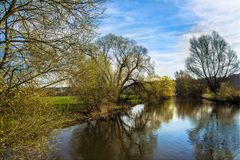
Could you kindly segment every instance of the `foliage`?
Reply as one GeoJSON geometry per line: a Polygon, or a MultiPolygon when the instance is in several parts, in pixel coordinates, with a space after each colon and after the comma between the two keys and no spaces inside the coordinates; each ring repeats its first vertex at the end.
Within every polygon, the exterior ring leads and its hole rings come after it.
{"type": "Polygon", "coordinates": [[[203,92],[205,87],[204,86],[203,82],[200,80],[194,79],[191,75],[184,71],[180,70],[175,73],[176,93],[177,97],[194,98],[200,97],[201,96],[203,92]]]}
{"type": "MultiPolygon", "coordinates": [[[[32,93],[31,89],[22,89],[14,93],[7,95],[0,95],[0,146],[0,157],[7,157],[10,159],[31,159],[31,155],[36,159],[42,159],[46,154],[48,149],[46,146],[48,139],[46,136],[55,128],[62,126],[63,122],[72,121],[73,119],[66,116],[55,107],[50,105],[42,100],[42,96],[47,96],[43,93],[37,92],[32,93]]],[[[1,90],[5,86],[0,85],[1,90]]]]}
{"type": "Polygon", "coordinates": [[[144,91],[139,93],[141,96],[148,101],[158,101],[163,98],[168,98],[174,95],[175,93],[175,84],[173,80],[169,77],[165,76],[161,77],[160,76],[157,80],[155,79],[152,81],[147,81],[143,82],[144,91]]]}
{"type": "MultiPolygon", "coordinates": [[[[0,2],[0,126],[0,156],[18,159],[34,159],[29,157],[24,157],[31,153],[35,158],[44,159],[36,156],[42,153],[42,148],[45,148],[43,143],[45,138],[51,130],[71,119],[66,118],[56,107],[49,104],[42,98],[47,95],[41,92],[41,88],[47,87],[52,85],[69,79],[76,74],[75,68],[77,60],[81,58],[82,54],[87,52],[90,41],[92,41],[95,35],[95,30],[104,11],[103,0],[94,1],[84,0],[78,1],[74,0],[62,1],[64,0],[53,1],[45,0],[41,1],[37,0],[5,0],[0,2]]],[[[86,78],[84,84],[93,85],[95,83],[88,83],[86,78]]],[[[76,103],[76,100],[71,99],[72,103],[76,103]]],[[[59,103],[59,99],[52,103],[59,103]]]]}
{"type": "Polygon", "coordinates": [[[78,59],[78,64],[75,69],[76,69],[77,73],[74,77],[70,79],[70,84],[74,90],[73,94],[78,96],[82,100],[91,107],[93,105],[96,109],[103,103],[111,102],[112,103],[120,103],[121,94],[128,88],[135,84],[145,75],[149,74],[153,70],[150,58],[147,54],[146,48],[137,45],[135,41],[119,36],[111,34],[105,36],[98,39],[95,44],[90,47],[91,49],[87,52],[88,56],[83,55],[82,59],[78,59]]]}
{"type": "Polygon", "coordinates": [[[216,94],[212,93],[210,90],[206,90],[208,91],[204,94],[204,97],[212,99],[217,101],[230,102],[238,102],[239,104],[240,96],[240,91],[238,90],[234,87],[228,82],[222,82],[220,85],[220,86],[216,94]]]}
{"type": "Polygon", "coordinates": [[[207,82],[209,89],[215,94],[220,86],[220,83],[225,80],[228,76],[232,75],[237,72],[238,72],[240,68],[239,69],[240,62],[237,57],[237,54],[230,47],[227,43],[217,32],[213,32],[212,35],[203,35],[198,38],[193,37],[190,41],[190,56],[186,61],[186,66],[188,70],[199,78],[205,78],[207,82]]]}
{"type": "Polygon", "coordinates": [[[60,105],[58,104],[62,105],[71,104],[69,105],[74,104],[79,104],[82,102],[77,98],[79,97],[71,96],[47,96],[49,97],[44,97],[43,100],[45,100],[49,102],[51,104],[56,105],[60,105]]]}
{"type": "MultiPolygon", "coordinates": [[[[70,80],[70,84],[72,89],[73,95],[75,95],[80,99],[82,103],[88,105],[90,109],[99,109],[100,104],[105,102],[113,97],[114,92],[115,91],[111,89],[111,86],[107,84],[106,80],[104,78],[103,72],[99,66],[100,64],[107,63],[107,62],[100,58],[98,58],[97,64],[95,60],[94,60],[90,58],[83,60],[78,63],[79,74],[78,74],[73,78],[70,80]]],[[[108,69],[110,68],[106,68],[104,69],[108,69]]]]}
{"type": "Polygon", "coordinates": [[[240,91],[234,88],[231,84],[226,82],[222,82],[220,85],[220,87],[217,92],[217,97],[220,97],[218,98],[226,100],[229,99],[234,99],[234,97],[240,97],[240,91]]]}
{"type": "Polygon", "coordinates": [[[96,28],[104,10],[104,0],[93,1],[85,0],[78,1],[74,0],[63,1],[65,0],[52,1],[46,0],[41,1],[37,0],[5,0],[0,2],[0,75],[2,76],[7,87],[5,92],[10,92],[16,88],[29,85],[32,86],[33,84],[38,86],[45,87],[70,78],[67,73],[71,70],[75,59],[82,53],[86,50],[87,43],[93,39],[94,35],[94,29],[96,28]]]}
{"type": "MultiPolygon", "coordinates": [[[[153,73],[153,65],[150,58],[147,54],[147,50],[145,47],[138,45],[135,41],[121,36],[117,36],[112,34],[109,34],[99,39],[96,41],[97,47],[100,51],[100,53],[110,65],[111,72],[108,71],[110,70],[102,69],[104,72],[103,74],[109,85],[113,86],[117,96],[114,97],[114,101],[119,102],[120,96],[125,90],[135,84],[144,76],[153,73]]],[[[100,65],[100,67],[104,67],[104,65],[100,65]]]]}

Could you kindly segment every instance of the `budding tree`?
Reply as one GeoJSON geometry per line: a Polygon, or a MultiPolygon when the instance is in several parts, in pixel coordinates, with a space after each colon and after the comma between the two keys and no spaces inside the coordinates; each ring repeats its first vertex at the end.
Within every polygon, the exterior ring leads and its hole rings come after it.
{"type": "Polygon", "coordinates": [[[94,28],[97,26],[99,17],[101,16],[104,9],[102,7],[104,0],[82,0],[80,1],[72,0],[3,0],[0,3],[0,76],[4,81],[7,89],[3,92],[8,92],[15,88],[24,85],[35,84],[43,86],[43,83],[46,82],[44,85],[49,85],[65,79],[66,77],[64,73],[67,69],[71,69],[71,64],[79,52],[76,52],[75,49],[83,48],[92,37],[94,28]]]}

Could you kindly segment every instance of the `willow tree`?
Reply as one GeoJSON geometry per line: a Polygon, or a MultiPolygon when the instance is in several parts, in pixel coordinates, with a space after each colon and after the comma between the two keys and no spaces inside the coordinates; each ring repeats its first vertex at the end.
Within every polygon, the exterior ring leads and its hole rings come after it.
{"type": "Polygon", "coordinates": [[[41,85],[41,87],[47,86],[63,80],[67,78],[66,71],[70,70],[76,56],[78,56],[80,50],[83,50],[86,45],[92,38],[94,34],[93,30],[95,29],[104,10],[103,5],[104,0],[82,0],[80,1],[74,0],[3,0],[0,3],[0,78],[3,79],[6,89],[2,92],[9,92],[15,88],[22,86],[33,85],[41,85]]]}
{"type": "MultiPolygon", "coordinates": [[[[84,57],[78,61],[77,65],[74,72],[75,76],[68,80],[71,90],[72,94],[78,97],[81,101],[81,102],[87,106],[89,111],[97,109],[97,110],[101,109],[98,107],[107,101],[107,104],[109,99],[112,99],[112,95],[114,90],[110,88],[111,87],[107,84],[103,70],[104,69],[98,66],[101,64],[107,63],[105,60],[99,57],[98,59],[92,59],[89,57],[84,57]]],[[[105,65],[104,71],[111,69],[105,65]]]]}
{"type": "Polygon", "coordinates": [[[203,78],[206,79],[209,89],[214,93],[216,93],[218,88],[220,87],[220,83],[224,80],[229,76],[239,71],[239,65],[240,63],[236,54],[230,47],[227,43],[218,33],[214,31],[211,35],[203,35],[198,38],[194,37],[190,40],[190,56],[186,61],[186,66],[188,70],[199,78],[203,78]]]}
{"type": "Polygon", "coordinates": [[[127,38],[121,36],[117,36],[112,34],[109,34],[105,36],[98,39],[96,43],[99,51],[98,54],[93,54],[96,55],[91,57],[96,59],[96,56],[105,58],[105,63],[100,63],[99,66],[103,73],[106,83],[113,91],[115,93],[113,97],[114,97],[115,101],[119,101],[121,93],[122,93],[128,88],[133,85],[138,83],[141,78],[142,77],[153,72],[153,66],[150,60],[150,58],[147,54],[147,49],[142,46],[136,44],[136,42],[127,38]]]}

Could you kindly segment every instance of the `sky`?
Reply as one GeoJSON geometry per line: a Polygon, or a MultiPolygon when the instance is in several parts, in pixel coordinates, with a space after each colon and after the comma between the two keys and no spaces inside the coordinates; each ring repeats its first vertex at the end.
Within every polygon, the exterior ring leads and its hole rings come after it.
{"type": "Polygon", "coordinates": [[[195,36],[197,37],[203,34],[210,34],[213,30],[218,32],[229,44],[236,52],[239,58],[240,56],[240,0],[112,0],[106,3],[106,16],[102,20],[98,30],[101,36],[110,33],[130,38],[136,41],[140,45],[142,45],[148,49],[148,53],[151,57],[154,64],[156,73],[161,76],[164,75],[174,77],[174,72],[184,68],[185,59],[189,56],[189,39],[195,36]]]}

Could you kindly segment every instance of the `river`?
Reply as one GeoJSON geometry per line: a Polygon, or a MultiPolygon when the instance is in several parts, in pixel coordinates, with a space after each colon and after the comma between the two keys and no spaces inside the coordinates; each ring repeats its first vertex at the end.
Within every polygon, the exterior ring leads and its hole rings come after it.
{"type": "Polygon", "coordinates": [[[177,160],[206,159],[208,160],[217,159],[240,159],[240,112],[238,106],[219,105],[205,101],[191,101],[171,99],[163,102],[157,105],[147,105],[141,104],[137,105],[127,112],[114,115],[112,119],[107,121],[94,121],[89,123],[85,123],[58,130],[55,132],[58,143],[56,144],[57,150],[52,154],[53,158],[61,160],[80,160],[78,159],[88,160],[149,160],[147,159],[166,160],[170,159],[177,160]]]}

